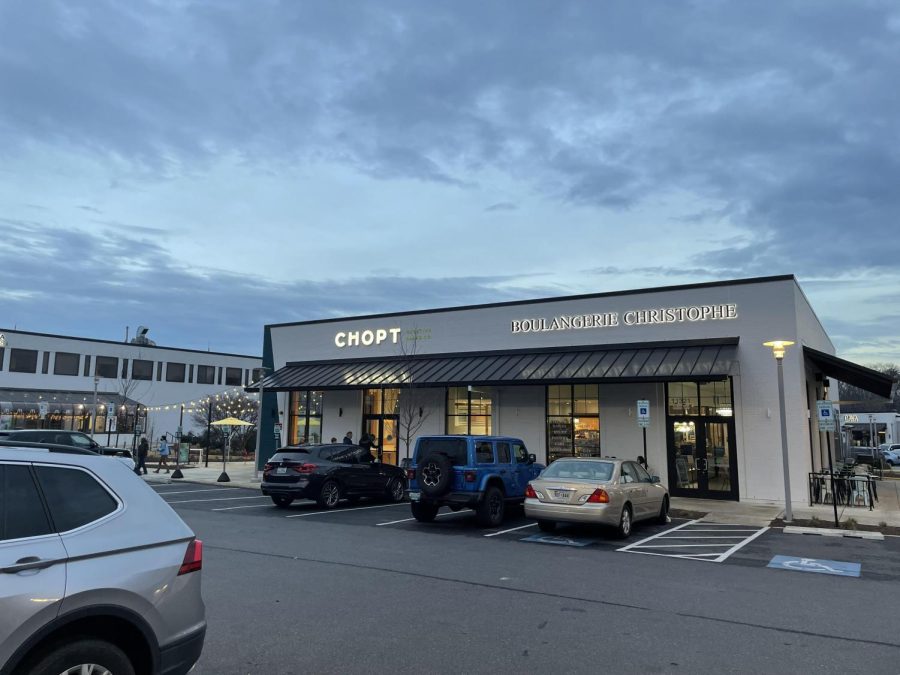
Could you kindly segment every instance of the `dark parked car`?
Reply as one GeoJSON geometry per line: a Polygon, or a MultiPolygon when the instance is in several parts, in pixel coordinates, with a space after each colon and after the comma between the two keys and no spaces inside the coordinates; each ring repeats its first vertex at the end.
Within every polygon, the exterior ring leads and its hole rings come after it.
{"type": "Polygon", "coordinates": [[[54,429],[27,429],[3,431],[3,439],[31,443],[48,443],[73,447],[93,451],[103,455],[119,458],[128,467],[134,470],[134,462],[131,452],[125,449],[104,447],[99,444],[87,434],[78,431],[54,429]]]}
{"type": "Polygon", "coordinates": [[[406,484],[404,470],[398,467],[375,461],[369,451],[359,446],[342,444],[322,444],[281,448],[265,465],[261,486],[262,494],[270,497],[278,507],[287,507],[296,499],[313,499],[323,508],[335,508],[340,500],[346,498],[352,501],[362,497],[382,498],[398,502],[404,499],[406,484]]]}

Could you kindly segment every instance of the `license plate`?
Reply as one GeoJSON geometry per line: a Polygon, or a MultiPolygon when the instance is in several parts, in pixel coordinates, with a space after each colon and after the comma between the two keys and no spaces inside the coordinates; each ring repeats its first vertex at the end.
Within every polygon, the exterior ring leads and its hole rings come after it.
{"type": "Polygon", "coordinates": [[[276,474],[286,474],[287,472],[287,468],[285,467],[278,467],[280,468],[276,468],[276,474]]]}
{"type": "Polygon", "coordinates": [[[554,490],[553,493],[555,499],[564,500],[568,499],[571,492],[567,490],[554,490]]]}
{"type": "Polygon", "coordinates": [[[411,492],[410,491],[409,496],[410,501],[415,502],[420,501],[420,493],[416,492],[411,492]]]}

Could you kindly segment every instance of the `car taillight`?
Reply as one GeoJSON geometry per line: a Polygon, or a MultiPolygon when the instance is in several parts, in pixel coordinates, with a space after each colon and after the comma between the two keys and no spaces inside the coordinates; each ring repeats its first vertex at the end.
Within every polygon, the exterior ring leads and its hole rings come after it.
{"type": "Polygon", "coordinates": [[[179,576],[196,571],[202,570],[203,545],[200,539],[194,539],[189,543],[182,563],[178,573],[179,576]]]}
{"type": "Polygon", "coordinates": [[[526,486],[525,493],[525,498],[537,499],[537,495],[534,489],[530,483],[526,486]]]}
{"type": "Polygon", "coordinates": [[[301,474],[310,474],[314,472],[318,467],[317,465],[309,463],[305,463],[301,465],[292,467],[294,471],[301,474]]]}
{"type": "Polygon", "coordinates": [[[590,495],[586,501],[588,503],[602,503],[604,504],[609,503],[609,497],[608,493],[604,490],[598,488],[590,495]]]}
{"type": "Polygon", "coordinates": [[[415,470],[410,468],[411,469],[406,469],[406,475],[407,479],[412,480],[416,479],[415,478],[415,470]]]}
{"type": "Polygon", "coordinates": [[[263,470],[264,474],[266,474],[276,467],[276,465],[271,463],[266,463],[263,470]]]}
{"type": "Polygon", "coordinates": [[[476,480],[477,475],[475,471],[465,471],[464,474],[465,481],[473,484],[476,480]]]}

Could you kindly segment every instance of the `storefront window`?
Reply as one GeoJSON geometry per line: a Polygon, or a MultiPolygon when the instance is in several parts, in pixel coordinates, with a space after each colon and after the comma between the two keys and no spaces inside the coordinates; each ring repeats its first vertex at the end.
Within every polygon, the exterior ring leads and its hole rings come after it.
{"type": "Polygon", "coordinates": [[[294,391],[290,393],[289,408],[289,431],[288,440],[290,445],[295,445],[321,443],[323,392],[319,391],[294,391]]]}
{"type": "Polygon", "coordinates": [[[560,457],[574,456],[579,457],[592,457],[601,456],[600,445],[599,385],[552,385],[547,387],[547,421],[548,461],[552,461],[560,457]]]}
{"type": "Polygon", "coordinates": [[[733,408],[730,381],[700,382],[671,382],[667,386],[668,414],[673,417],[696,416],[712,416],[729,417],[733,415],[733,408]]]}
{"type": "Polygon", "coordinates": [[[466,434],[489,435],[492,429],[492,389],[488,387],[450,387],[447,392],[447,434],[466,434]]]}
{"type": "Polygon", "coordinates": [[[363,403],[363,411],[364,415],[398,415],[399,403],[400,389],[368,389],[364,390],[363,403]]]}

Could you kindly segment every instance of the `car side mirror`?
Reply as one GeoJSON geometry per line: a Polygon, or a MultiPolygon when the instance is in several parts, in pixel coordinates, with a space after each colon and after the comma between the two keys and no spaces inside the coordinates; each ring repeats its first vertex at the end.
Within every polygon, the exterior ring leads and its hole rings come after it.
{"type": "Polygon", "coordinates": [[[532,464],[536,463],[536,455],[534,454],[529,454],[528,457],[528,464],[532,464]]]}
{"type": "Polygon", "coordinates": [[[655,484],[658,483],[662,482],[661,481],[660,477],[656,475],[652,475],[654,476],[651,476],[651,482],[655,484]]]}
{"type": "Polygon", "coordinates": [[[90,448],[95,449],[100,447],[98,443],[97,442],[92,440],[90,446],[90,448]]]}

